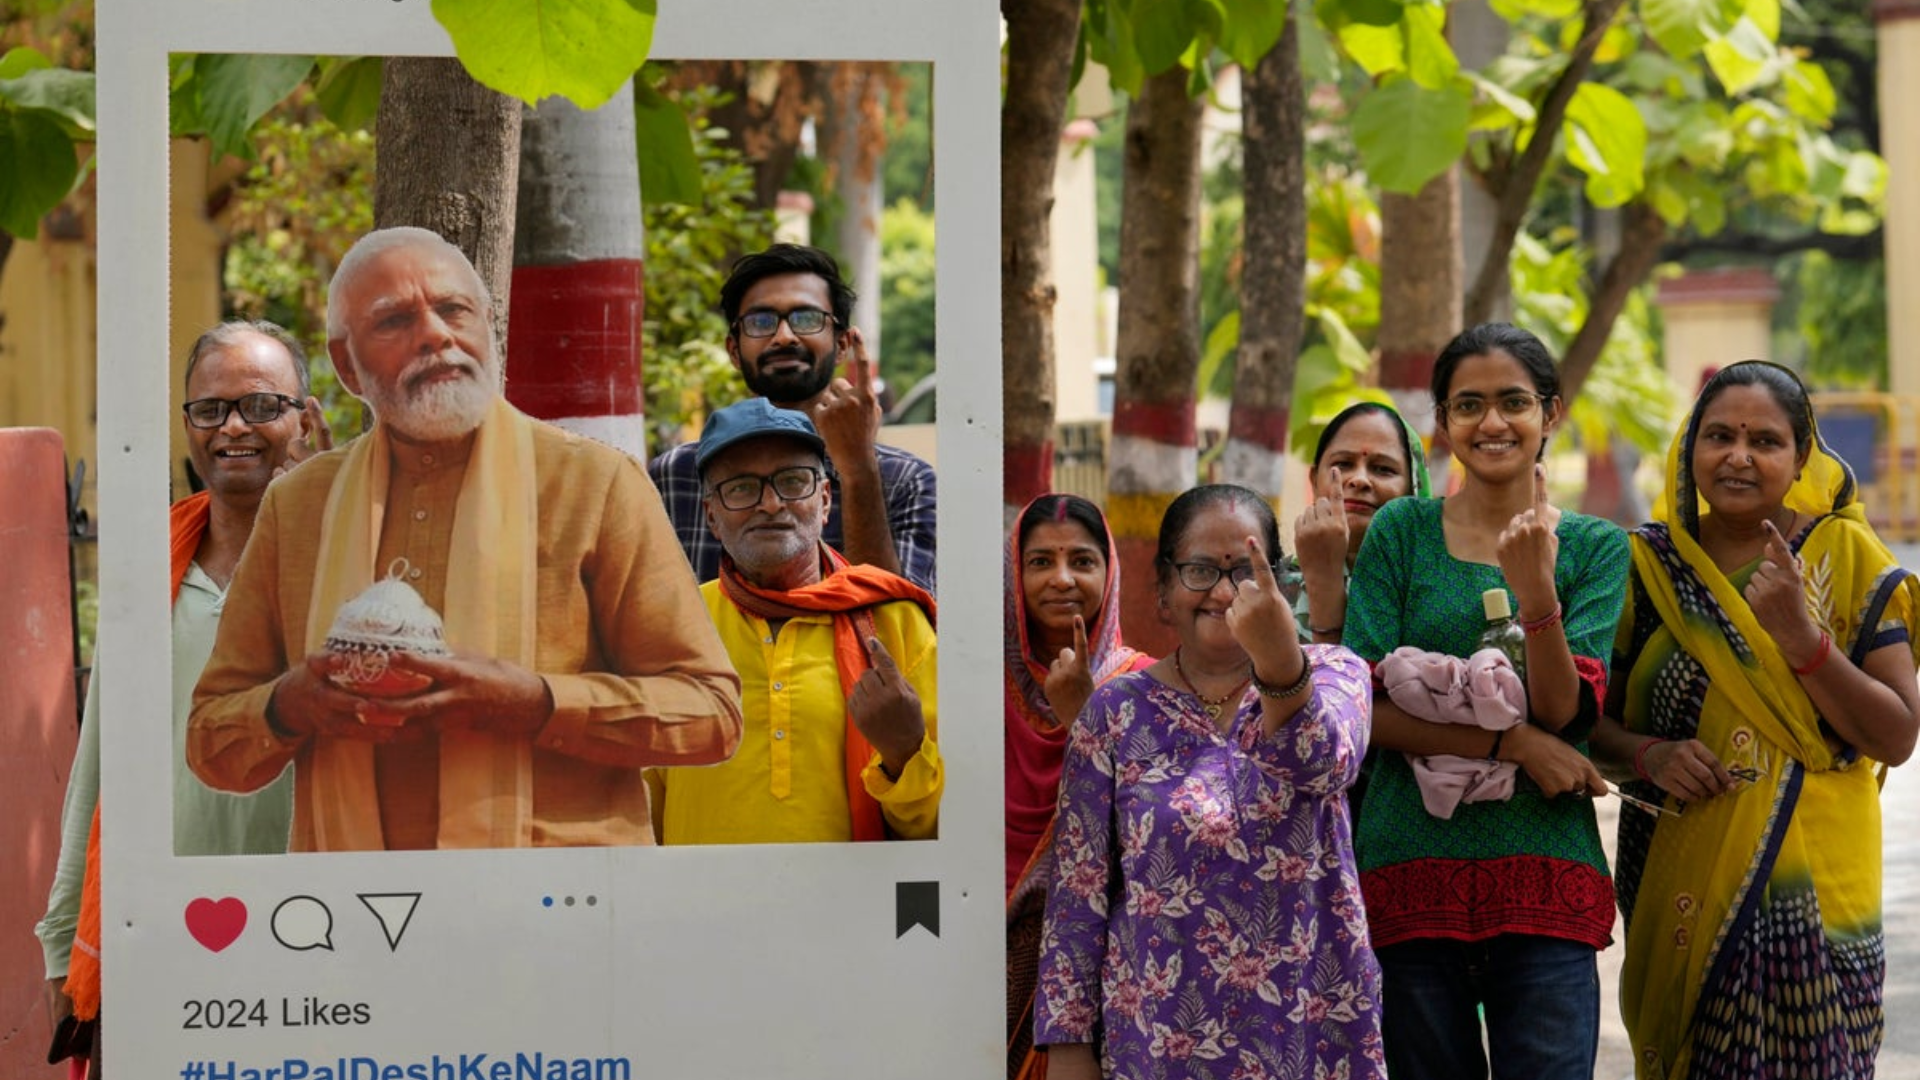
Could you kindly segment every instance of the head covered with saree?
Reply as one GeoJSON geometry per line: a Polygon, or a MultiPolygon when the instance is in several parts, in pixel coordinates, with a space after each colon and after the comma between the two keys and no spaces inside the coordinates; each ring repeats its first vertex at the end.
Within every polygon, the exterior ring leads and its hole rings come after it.
{"type": "Polygon", "coordinates": [[[1067,731],[1074,717],[1056,717],[1043,689],[1054,655],[1038,656],[1033,639],[1034,617],[1028,606],[1022,575],[1028,541],[1039,526],[1050,523],[1077,525],[1100,550],[1105,562],[1104,587],[1097,609],[1084,617],[1088,650],[1087,665],[1096,686],[1116,674],[1141,666],[1146,657],[1121,643],[1119,610],[1120,572],[1110,531],[1099,508],[1074,495],[1051,493],[1036,498],[1023,510],[1007,541],[1004,583],[1004,624],[1007,782],[1006,823],[1010,851],[1017,847],[1030,851],[1052,821],[1067,731]]]}
{"type": "Polygon", "coordinates": [[[1377,414],[1388,418],[1397,429],[1411,484],[1409,493],[1418,498],[1432,495],[1429,473],[1425,466],[1424,443],[1419,433],[1405,417],[1389,404],[1372,400],[1363,400],[1347,406],[1334,415],[1322,429],[1315,446],[1310,471],[1317,481],[1324,460],[1334,441],[1351,420],[1370,414],[1377,414]]]}
{"type": "Polygon", "coordinates": [[[1650,522],[1633,533],[1633,574],[1646,602],[1630,604],[1619,631],[1614,676],[1626,680],[1622,721],[1631,732],[1665,738],[1698,738],[1742,782],[1732,791],[1684,806],[1684,814],[1623,822],[1620,875],[1629,933],[1621,1004],[1642,1077],[1745,1075],[1764,1051],[1741,1047],[1766,1013],[1755,971],[1803,982],[1812,1014],[1790,1024],[1844,1057],[1865,1000],[1878,1009],[1878,975],[1869,982],[1836,942],[1879,943],[1881,863],[1877,780],[1852,747],[1838,748],[1789,662],[1750,608],[1742,591],[1758,561],[1724,574],[1701,545],[1701,521],[1714,511],[1694,480],[1703,416],[1730,386],[1759,387],[1787,415],[1799,468],[1781,502],[1813,523],[1788,539],[1802,561],[1811,616],[1831,636],[1833,649],[1858,665],[1872,649],[1892,644],[1920,647],[1907,630],[1920,609],[1920,589],[1869,527],[1852,470],[1820,437],[1808,393],[1791,370],[1758,360],[1723,367],[1708,383],[1667,454],[1667,485],[1650,522]],[[1656,627],[1632,625],[1650,608],[1659,618],[1656,627]]]}

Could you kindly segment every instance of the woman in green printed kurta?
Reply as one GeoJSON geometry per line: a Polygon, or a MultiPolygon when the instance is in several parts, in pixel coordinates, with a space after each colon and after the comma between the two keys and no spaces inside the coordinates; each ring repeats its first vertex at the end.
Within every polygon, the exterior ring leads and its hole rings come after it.
{"type": "Polygon", "coordinates": [[[1913,621],[1920,612],[1920,589],[1867,525],[1849,468],[1820,441],[1805,389],[1787,369],[1757,361],[1730,365],[1710,380],[1668,456],[1669,485],[1652,522],[1634,531],[1631,599],[1617,637],[1613,693],[1594,739],[1596,751],[1642,799],[1665,803],[1666,814],[1623,811],[1620,826],[1620,899],[1628,923],[1621,1009],[1642,1080],[1800,1076],[1850,1080],[1872,1076],[1882,1031],[1881,835],[1876,762],[1898,764],[1911,754],[1920,722],[1913,621]]]}
{"type": "Polygon", "coordinates": [[[1350,584],[1344,643],[1372,663],[1401,645],[1466,658],[1484,625],[1480,594],[1489,588],[1507,588],[1528,631],[1525,658],[1529,722],[1502,733],[1412,719],[1376,690],[1374,742],[1381,752],[1361,811],[1356,842],[1370,927],[1385,976],[1383,1030],[1390,1074],[1397,1080],[1485,1078],[1491,1061],[1497,1077],[1591,1078],[1597,1042],[1599,1006],[1596,952],[1609,941],[1614,896],[1589,799],[1606,785],[1579,748],[1600,709],[1608,654],[1624,590],[1627,555],[1624,533],[1610,523],[1550,506],[1537,462],[1564,409],[1552,360],[1536,336],[1496,323],[1464,332],[1437,358],[1432,387],[1437,418],[1466,474],[1459,492],[1443,499],[1402,498],[1382,506],[1367,533],[1350,584]],[[1524,774],[1510,800],[1463,804],[1447,821],[1427,813],[1406,754],[1453,754],[1515,762],[1524,774]]]}

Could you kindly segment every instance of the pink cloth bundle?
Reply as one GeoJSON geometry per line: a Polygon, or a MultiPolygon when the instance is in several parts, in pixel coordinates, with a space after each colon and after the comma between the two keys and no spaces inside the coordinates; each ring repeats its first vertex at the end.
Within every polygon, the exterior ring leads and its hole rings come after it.
{"type": "MultiPolygon", "coordinates": [[[[1394,704],[1413,717],[1433,722],[1471,725],[1490,731],[1504,731],[1524,721],[1526,714],[1526,687],[1507,657],[1496,649],[1483,649],[1464,659],[1404,646],[1381,659],[1375,673],[1394,704]]],[[[1517,765],[1454,755],[1407,755],[1427,809],[1435,817],[1449,820],[1461,802],[1501,801],[1512,797],[1517,765]]]]}

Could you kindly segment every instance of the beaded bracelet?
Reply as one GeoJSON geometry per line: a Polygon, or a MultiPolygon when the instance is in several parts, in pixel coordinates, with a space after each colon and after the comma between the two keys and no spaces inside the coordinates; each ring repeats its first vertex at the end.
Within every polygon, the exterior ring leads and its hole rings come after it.
{"type": "Polygon", "coordinates": [[[1640,778],[1649,783],[1656,783],[1644,767],[1644,757],[1648,750],[1658,744],[1666,743],[1671,740],[1663,738],[1652,738],[1642,743],[1635,753],[1633,761],[1633,771],[1640,778]]]}
{"type": "Polygon", "coordinates": [[[1814,658],[1804,667],[1789,667],[1796,676],[1803,677],[1811,675],[1825,663],[1831,652],[1832,640],[1828,632],[1822,631],[1821,639],[1814,658]]]}
{"type": "Polygon", "coordinates": [[[1530,638],[1561,622],[1563,609],[1557,601],[1555,605],[1549,614],[1537,620],[1522,620],[1520,624],[1526,636],[1530,638]]]}
{"type": "Polygon", "coordinates": [[[1251,674],[1252,684],[1261,696],[1279,699],[1284,699],[1297,696],[1305,692],[1311,685],[1311,679],[1314,668],[1310,658],[1303,653],[1303,665],[1301,674],[1294,682],[1284,687],[1276,687],[1261,680],[1257,673],[1251,674]]]}

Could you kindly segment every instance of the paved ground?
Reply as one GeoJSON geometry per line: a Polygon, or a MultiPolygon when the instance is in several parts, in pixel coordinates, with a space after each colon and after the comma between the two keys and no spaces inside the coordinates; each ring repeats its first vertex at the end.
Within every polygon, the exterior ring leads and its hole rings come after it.
{"type": "MultiPolygon", "coordinates": [[[[1889,774],[1882,798],[1885,863],[1884,906],[1887,943],[1886,1036],[1876,1074],[1883,1078],[1920,1078],[1920,758],[1889,774]]],[[[1616,919],[1615,945],[1601,955],[1602,1026],[1595,1080],[1631,1080],[1634,1071],[1625,1033],[1618,1016],[1618,985],[1622,929],[1616,919]]],[[[1619,801],[1610,797],[1597,803],[1602,834],[1609,858],[1613,859],[1619,801]]],[[[1920,571],[1920,545],[1894,545],[1902,565],[1920,571]]]]}

